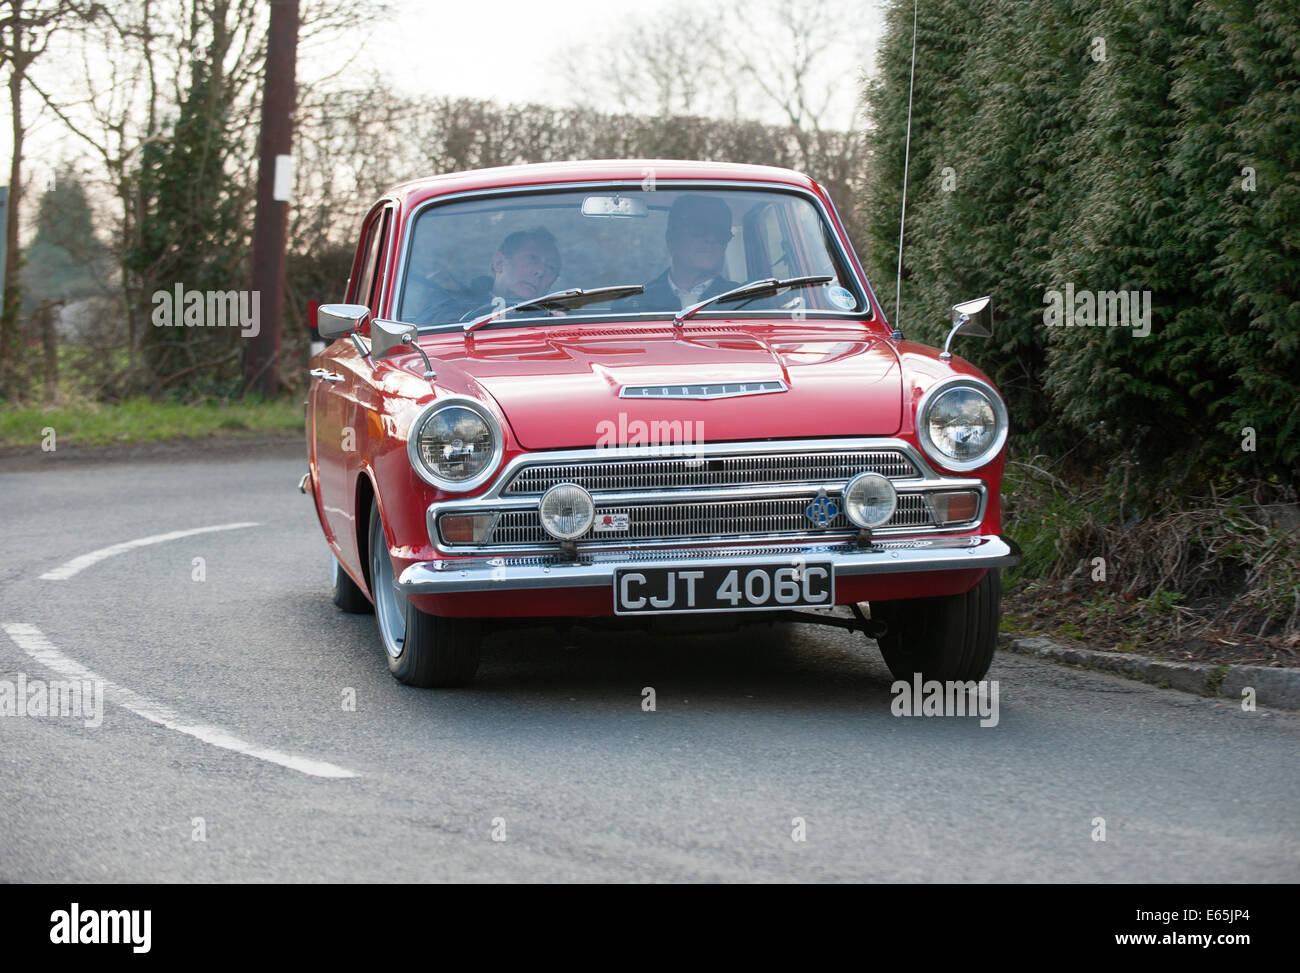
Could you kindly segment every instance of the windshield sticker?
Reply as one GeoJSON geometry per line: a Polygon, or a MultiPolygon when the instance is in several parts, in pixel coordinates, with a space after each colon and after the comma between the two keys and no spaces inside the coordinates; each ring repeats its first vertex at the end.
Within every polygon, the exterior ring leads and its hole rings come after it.
{"type": "Polygon", "coordinates": [[[827,298],[837,307],[844,310],[851,310],[856,306],[857,301],[852,292],[841,286],[830,286],[826,288],[827,298]]]}

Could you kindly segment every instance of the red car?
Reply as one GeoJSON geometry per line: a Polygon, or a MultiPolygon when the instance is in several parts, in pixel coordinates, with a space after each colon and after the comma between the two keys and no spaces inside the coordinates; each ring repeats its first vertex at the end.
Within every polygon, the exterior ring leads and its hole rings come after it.
{"type": "MultiPolygon", "coordinates": [[[[826,192],[804,174],[769,167],[672,161],[603,161],[522,166],[443,175],[401,184],[376,203],[363,224],[344,304],[320,306],[317,324],[328,347],[312,359],[308,412],[309,470],[300,487],[312,496],[334,559],[334,604],[348,612],[374,611],[390,670],[402,682],[425,687],[463,685],[475,675],[486,628],[563,617],[592,625],[708,630],[755,621],[801,619],[859,629],[878,641],[889,669],[899,678],[981,679],[992,661],[999,619],[999,569],[1018,562],[1018,549],[1001,532],[999,496],[1008,420],[1000,395],[977,367],[906,339],[887,323],[826,192]]],[[[952,333],[988,334],[990,314],[987,297],[954,307],[952,333]]]]}

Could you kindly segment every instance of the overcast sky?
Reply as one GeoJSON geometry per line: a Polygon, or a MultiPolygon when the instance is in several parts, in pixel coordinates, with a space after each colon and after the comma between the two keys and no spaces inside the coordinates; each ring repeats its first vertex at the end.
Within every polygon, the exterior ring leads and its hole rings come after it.
{"type": "MultiPolygon", "coordinates": [[[[477,3],[448,3],[443,0],[393,0],[394,16],[383,25],[371,29],[355,64],[359,72],[377,71],[397,86],[413,93],[492,98],[502,102],[539,102],[558,105],[571,104],[575,94],[562,78],[557,63],[570,46],[596,48],[630,19],[667,14],[674,0],[549,0],[493,0],[477,3]]],[[[883,19],[883,0],[848,0],[843,9],[855,12],[855,23],[844,25],[844,33],[859,31],[865,42],[858,52],[836,51],[842,90],[834,93],[849,112],[857,94],[857,78],[872,57],[883,19]]],[[[708,57],[709,45],[701,40],[701,57],[708,57]]]]}
{"type": "MultiPolygon", "coordinates": [[[[497,0],[475,3],[453,3],[442,0],[392,0],[393,16],[330,46],[303,46],[299,56],[299,79],[319,78],[351,57],[351,64],[335,84],[363,83],[377,74],[397,89],[410,94],[491,98],[503,103],[528,101],[560,105],[572,105],[579,96],[563,78],[560,65],[563,52],[572,45],[599,50],[604,40],[634,17],[659,16],[670,8],[671,0],[653,4],[643,0],[497,0]]],[[[857,30],[863,40],[857,52],[842,50],[836,54],[835,117],[849,124],[856,101],[860,73],[870,65],[883,14],[883,0],[844,0],[855,19],[843,28],[857,30]]],[[[29,91],[24,102],[29,131],[25,154],[25,175],[36,188],[65,159],[81,156],[84,148],[29,91]]],[[[77,64],[58,64],[51,58],[37,64],[37,77],[57,89],[59,73],[79,68],[77,64]]],[[[7,100],[0,125],[0,158],[6,169],[11,153],[7,100]]],[[[780,121],[779,116],[769,112],[763,121],[780,121]]],[[[708,56],[709,44],[701,44],[701,56],[708,56]]],[[[746,43],[746,37],[735,37],[732,43],[746,43]]]]}
{"type": "Polygon", "coordinates": [[[555,70],[558,56],[571,43],[597,42],[602,32],[626,18],[649,10],[646,0],[495,0],[476,3],[448,3],[441,0],[395,0],[393,18],[371,31],[358,63],[367,71],[376,70],[405,90],[426,94],[493,98],[502,102],[539,102],[566,105],[570,94],[555,70]]]}

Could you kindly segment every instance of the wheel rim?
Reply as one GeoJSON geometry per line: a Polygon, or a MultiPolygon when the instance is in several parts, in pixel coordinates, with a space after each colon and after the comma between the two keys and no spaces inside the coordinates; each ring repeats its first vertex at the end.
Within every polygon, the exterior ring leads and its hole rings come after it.
{"type": "Polygon", "coordinates": [[[375,601],[376,617],[385,649],[391,657],[397,658],[403,653],[406,627],[406,598],[395,590],[393,567],[388,553],[380,518],[375,518],[370,539],[372,592],[375,601]]]}

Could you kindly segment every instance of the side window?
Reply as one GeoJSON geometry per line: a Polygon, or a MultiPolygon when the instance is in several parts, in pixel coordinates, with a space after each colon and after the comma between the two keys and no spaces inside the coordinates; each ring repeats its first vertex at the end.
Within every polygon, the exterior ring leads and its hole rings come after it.
{"type": "Polygon", "coordinates": [[[386,253],[384,245],[387,238],[392,209],[387,207],[373,215],[366,227],[361,246],[358,252],[358,267],[349,289],[348,302],[367,305],[373,314],[378,314],[378,306],[383,280],[382,269],[386,253]]]}

